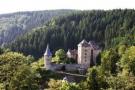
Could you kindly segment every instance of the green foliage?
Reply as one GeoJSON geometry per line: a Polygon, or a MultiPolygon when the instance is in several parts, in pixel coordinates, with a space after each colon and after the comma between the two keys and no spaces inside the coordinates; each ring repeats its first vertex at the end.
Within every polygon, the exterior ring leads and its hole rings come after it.
{"type": "Polygon", "coordinates": [[[109,73],[113,74],[116,74],[117,69],[117,65],[116,65],[119,60],[119,56],[117,52],[115,51],[117,50],[109,49],[111,50],[104,51],[102,54],[101,64],[103,73],[106,74],[111,74],[109,73]]]}
{"type": "Polygon", "coordinates": [[[101,90],[103,87],[104,89],[107,88],[108,85],[107,84],[105,80],[105,76],[103,75],[101,71],[101,67],[91,67],[93,68],[89,68],[88,71],[87,75],[88,75],[87,79],[84,83],[84,88],[86,88],[88,90],[101,90]]]}
{"type": "Polygon", "coordinates": [[[34,87],[37,90],[36,88],[38,88],[36,81],[34,81],[35,76],[36,77],[34,72],[32,70],[28,65],[30,64],[30,62],[34,60],[31,56],[26,57],[22,54],[14,52],[7,52],[0,55],[0,76],[1,76],[0,78],[1,88],[3,88],[7,90],[30,90],[30,88],[34,90],[34,87]]]}
{"type": "Polygon", "coordinates": [[[98,77],[98,73],[96,69],[95,68],[91,68],[93,69],[90,69],[89,73],[89,77],[87,78],[88,84],[88,88],[94,90],[99,90],[98,77]]]}
{"type": "Polygon", "coordinates": [[[9,53],[5,53],[1,55],[0,56],[0,77],[1,75],[0,80],[1,83],[5,82],[9,82],[11,78],[12,75],[13,77],[13,75],[16,71],[19,66],[25,64],[26,64],[26,59],[27,61],[26,57],[21,54],[12,52],[7,52],[9,53]]]}
{"type": "Polygon", "coordinates": [[[123,69],[128,70],[129,74],[130,72],[135,75],[135,46],[132,46],[128,48],[122,56],[122,57],[120,61],[120,65],[123,69]]]}
{"type": "Polygon", "coordinates": [[[127,48],[127,46],[125,45],[119,45],[118,50],[119,57],[120,56],[122,56],[125,52],[127,48]]]}
{"type": "Polygon", "coordinates": [[[60,48],[66,50],[74,48],[76,48],[78,43],[85,38],[87,40],[93,40],[97,42],[104,48],[104,47],[107,48],[114,47],[120,43],[123,42],[123,44],[134,45],[135,35],[135,21],[134,23],[135,11],[133,10],[122,10],[118,9],[120,10],[102,11],[103,10],[92,11],[80,11],[80,13],[74,13],[68,16],[66,16],[51,20],[51,21],[42,27],[41,28],[37,28],[35,31],[25,35],[26,36],[21,37],[13,42],[13,43],[8,46],[12,49],[10,50],[22,52],[27,55],[32,55],[35,57],[41,57],[43,54],[45,50],[45,46],[46,46],[48,42],[50,46],[53,53],[60,48]]]}
{"type": "Polygon", "coordinates": [[[58,79],[59,77],[59,75],[58,75],[53,72],[45,70],[41,68],[44,64],[43,62],[43,58],[40,59],[36,62],[34,62],[32,61],[35,61],[33,57],[31,56],[27,56],[27,57],[19,53],[15,52],[7,52],[0,55],[0,86],[0,88],[2,90],[38,90],[42,85],[43,84],[44,84],[46,88],[47,87],[47,83],[51,77],[52,78],[58,79]],[[30,63],[32,62],[33,62],[34,63],[30,63]]]}
{"type": "Polygon", "coordinates": [[[4,85],[3,83],[0,83],[0,90],[5,90],[4,85]]]}
{"type": "MultiPolygon", "coordinates": [[[[126,36],[120,37],[120,36],[115,38],[111,40],[111,45],[115,47],[115,45],[120,45],[118,44],[123,45],[130,46],[135,45],[135,34],[134,33],[130,34],[132,33],[128,33],[126,34],[124,35],[126,36]]],[[[131,31],[133,32],[132,29],[131,31]]]]}
{"type": "Polygon", "coordinates": [[[17,38],[21,36],[19,35],[23,35],[28,32],[33,30],[33,28],[41,27],[41,26],[45,24],[53,18],[69,14],[73,12],[75,10],[71,11],[73,10],[49,10],[51,11],[45,10],[47,11],[42,11],[26,12],[20,12],[9,14],[0,15],[0,35],[1,39],[0,41],[0,45],[5,46],[6,44],[11,42],[17,38]]]}
{"type": "Polygon", "coordinates": [[[49,88],[46,90],[60,90],[60,88],[62,85],[62,80],[58,80],[50,79],[50,81],[48,83],[49,88]]]}
{"type": "Polygon", "coordinates": [[[79,85],[79,84],[74,83],[70,83],[66,81],[58,80],[51,79],[48,84],[49,88],[46,90],[81,90],[80,86],[79,85]]]}
{"type": "Polygon", "coordinates": [[[26,62],[27,60],[27,64],[29,64],[29,65],[33,62],[35,61],[34,57],[30,55],[28,55],[27,58],[26,62]]]}
{"type": "Polygon", "coordinates": [[[54,62],[59,63],[66,63],[66,59],[67,60],[65,51],[62,49],[60,49],[55,52],[55,57],[53,59],[54,62]]]}
{"type": "Polygon", "coordinates": [[[2,48],[0,48],[0,54],[3,54],[4,53],[4,49],[2,48]]]}
{"type": "Polygon", "coordinates": [[[68,58],[67,56],[66,60],[66,64],[73,64],[77,63],[77,60],[76,60],[72,58],[68,58]]]}
{"type": "Polygon", "coordinates": [[[39,88],[38,89],[38,84],[35,79],[35,77],[36,77],[34,72],[33,72],[29,66],[23,65],[19,67],[17,71],[13,74],[13,78],[12,76],[10,83],[9,84],[9,90],[38,90],[39,88]]]}
{"type": "Polygon", "coordinates": [[[108,77],[107,80],[106,80],[109,86],[107,90],[134,90],[135,88],[135,83],[134,85],[135,81],[135,77],[131,76],[125,76],[121,75],[116,77],[112,76],[108,77]]]}
{"type": "Polygon", "coordinates": [[[40,68],[44,67],[44,58],[43,57],[39,59],[39,60],[32,63],[31,62],[31,67],[35,70],[39,69],[40,68]]]}
{"type": "Polygon", "coordinates": [[[135,46],[129,46],[131,47],[124,45],[117,45],[119,46],[112,49],[106,50],[101,54],[101,65],[95,66],[89,69],[87,73],[88,77],[87,77],[86,81],[85,81],[81,83],[80,84],[82,88],[82,90],[134,90],[135,88],[135,83],[134,85],[135,79],[135,69],[134,71],[135,65],[134,61],[135,55],[135,46]]]}
{"type": "MultiPolygon", "coordinates": [[[[125,90],[126,84],[127,84],[127,80],[123,77],[119,76],[115,77],[111,76],[107,78],[107,81],[110,88],[108,89],[117,90],[125,90]]],[[[126,88],[126,90],[127,90],[127,89],[126,88]]]]}
{"type": "MultiPolygon", "coordinates": [[[[45,46],[49,43],[53,54],[56,50],[54,61],[58,63],[66,63],[66,55],[65,51],[69,48],[76,48],[77,44],[84,38],[87,40],[93,40],[99,43],[102,47],[106,49],[101,54],[101,62],[99,62],[98,66],[92,67],[88,70],[87,78],[84,82],[77,84],[63,82],[60,80],[50,80],[48,84],[50,90],[88,90],[135,90],[135,45],[135,30],[135,10],[121,10],[103,11],[97,10],[99,11],[86,11],[78,13],[75,13],[71,15],[55,19],[53,19],[43,27],[37,29],[31,33],[27,34],[23,37],[21,37],[17,40],[10,44],[9,46],[12,50],[22,52],[26,55],[32,55],[35,57],[41,57],[45,50],[45,46]],[[63,48],[59,50],[59,48],[63,48]]],[[[29,64],[33,61],[32,57],[25,57],[17,53],[16,54],[9,52],[4,54],[0,55],[0,75],[1,73],[0,82],[0,87],[2,88],[9,85],[9,81],[13,80],[11,87],[17,85],[13,82],[17,82],[22,79],[15,79],[17,75],[17,77],[23,77],[20,75],[26,76],[28,70],[26,68],[26,72],[22,70],[19,73],[18,68],[25,64],[29,64]]],[[[36,81],[40,84],[45,83],[45,87],[47,88],[47,81],[51,78],[58,79],[58,75],[53,72],[41,69],[43,63],[41,58],[40,60],[31,64],[33,70],[35,70],[37,75],[42,77],[36,77],[36,81]]],[[[29,79],[33,78],[33,75],[30,74],[29,79]]],[[[25,81],[29,84],[25,77],[25,81]]],[[[98,59],[100,59],[100,55],[99,57],[98,59]]]]}
{"type": "MultiPolygon", "coordinates": [[[[48,83],[50,79],[58,79],[56,80],[60,79],[61,76],[58,74],[51,71],[40,68],[36,70],[36,72],[38,76],[38,78],[36,78],[38,82],[39,86],[41,86],[41,85],[45,87],[43,88],[48,88],[48,83]]],[[[55,85],[55,84],[54,83],[54,85],[55,85]]]]}
{"type": "Polygon", "coordinates": [[[62,83],[62,85],[59,90],[81,90],[80,86],[78,84],[74,83],[69,83],[65,81],[62,83]]]}

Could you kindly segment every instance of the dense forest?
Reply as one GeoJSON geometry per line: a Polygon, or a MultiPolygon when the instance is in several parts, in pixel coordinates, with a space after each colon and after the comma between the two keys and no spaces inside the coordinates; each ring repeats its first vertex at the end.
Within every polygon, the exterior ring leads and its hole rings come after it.
{"type": "Polygon", "coordinates": [[[21,53],[13,52],[7,49],[5,50],[0,48],[0,90],[39,90],[39,89],[43,90],[47,89],[48,90],[135,90],[135,46],[129,46],[126,44],[121,44],[116,46],[112,49],[104,50],[101,54],[101,59],[100,57],[101,62],[98,65],[91,67],[87,70],[86,77],[85,79],[82,79],[82,81],[77,83],[75,82],[62,81],[62,76],[58,74],[43,68],[44,64],[44,62],[43,58],[41,58],[35,62],[34,63],[35,59],[31,56],[25,56],[21,53]]]}
{"type": "MultiPolygon", "coordinates": [[[[82,11],[75,13],[70,14],[72,15],[67,16],[63,16],[59,18],[52,19],[42,27],[34,29],[33,31],[26,34],[24,36],[17,39],[10,44],[9,44],[4,48],[0,48],[0,90],[135,90],[135,31],[135,24],[134,20],[135,14],[135,10],[122,10],[112,10],[104,11],[100,10],[90,11],[82,11]],[[47,70],[44,68],[44,63],[43,54],[48,42],[52,51],[55,52],[55,56],[52,58],[55,59],[57,63],[71,63],[67,58],[65,51],[69,48],[77,48],[77,45],[82,39],[93,40],[97,42],[103,49],[99,55],[97,65],[88,68],[85,75],[85,78],[78,82],[69,82],[66,80],[62,80],[63,76],[59,74],[52,71],[47,70]],[[16,50],[18,52],[12,52],[16,50]],[[34,57],[38,58],[40,59],[35,59],[34,57]]],[[[76,71],[71,73],[77,73],[76,71]]]]}
{"type": "Polygon", "coordinates": [[[24,36],[19,38],[13,42],[9,45],[8,46],[11,50],[19,52],[23,52],[26,55],[33,55],[34,57],[38,57],[38,58],[42,56],[45,50],[47,43],[51,44],[50,45],[50,47],[53,53],[58,49],[61,48],[65,50],[69,49],[68,48],[72,49],[73,48],[77,48],[77,44],[83,39],[89,40],[93,40],[97,42],[101,47],[106,49],[114,46],[120,43],[131,45],[134,45],[135,43],[134,39],[135,39],[134,35],[135,33],[135,10],[126,10],[128,9],[123,10],[119,9],[120,10],[111,10],[105,11],[101,10],[85,11],[81,11],[70,15],[57,18],[51,20],[46,24],[43,27],[35,29],[34,31],[29,33],[24,36]]]}
{"type": "Polygon", "coordinates": [[[25,34],[25,33],[30,31],[34,28],[39,27],[43,25],[53,18],[56,17],[64,15],[67,15],[74,11],[75,10],[52,10],[48,11],[50,10],[47,10],[43,11],[38,11],[24,12],[20,12],[9,14],[4,14],[0,15],[0,45],[6,45],[4,44],[9,43],[14,40],[19,36],[25,34]]]}

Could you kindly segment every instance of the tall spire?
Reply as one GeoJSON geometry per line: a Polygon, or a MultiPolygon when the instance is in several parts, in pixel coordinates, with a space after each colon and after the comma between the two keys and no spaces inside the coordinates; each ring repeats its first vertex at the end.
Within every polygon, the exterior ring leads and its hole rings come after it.
{"type": "Polygon", "coordinates": [[[47,47],[45,52],[44,55],[48,56],[52,56],[52,52],[51,54],[49,47],[49,44],[47,44],[47,47]]]}

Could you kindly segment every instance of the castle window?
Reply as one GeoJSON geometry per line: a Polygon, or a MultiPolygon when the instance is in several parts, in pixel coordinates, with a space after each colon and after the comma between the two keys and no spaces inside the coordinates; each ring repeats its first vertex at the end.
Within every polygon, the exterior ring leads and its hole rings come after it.
{"type": "Polygon", "coordinates": [[[94,65],[93,58],[93,50],[91,50],[91,56],[90,63],[91,61],[90,66],[92,66],[94,65]]]}
{"type": "Polygon", "coordinates": [[[86,59],[86,55],[84,58],[86,59]]]}

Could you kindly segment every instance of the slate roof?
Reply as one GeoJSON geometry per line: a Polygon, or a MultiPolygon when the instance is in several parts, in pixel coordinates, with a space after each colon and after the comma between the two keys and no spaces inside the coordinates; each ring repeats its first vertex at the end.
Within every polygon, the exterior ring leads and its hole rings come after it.
{"type": "Polygon", "coordinates": [[[96,45],[98,44],[93,41],[89,41],[89,43],[90,47],[91,47],[96,50],[100,49],[98,45],[96,45]]]}
{"type": "Polygon", "coordinates": [[[88,43],[85,39],[81,41],[78,45],[80,45],[84,47],[89,47],[89,44],[88,43]]]}
{"type": "Polygon", "coordinates": [[[78,45],[85,47],[91,47],[96,50],[100,49],[100,48],[97,43],[93,42],[95,41],[91,41],[87,42],[85,39],[81,41],[78,45]]]}
{"type": "Polygon", "coordinates": [[[50,51],[49,46],[48,44],[45,52],[44,55],[48,56],[52,56],[52,53],[50,51]]]}
{"type": "Polygon", "coordinates": [[[67,54],[77,54],[77,50],[75,49],[71,50],[69,48],[67,54]]]}

